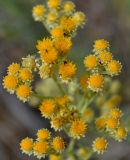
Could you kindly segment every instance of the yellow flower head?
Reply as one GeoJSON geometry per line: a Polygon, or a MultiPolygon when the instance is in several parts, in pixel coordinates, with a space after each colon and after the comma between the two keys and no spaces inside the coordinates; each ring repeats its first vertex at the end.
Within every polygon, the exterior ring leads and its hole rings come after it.
{"type": "Polygon", "coordinates": [[[113,109],[112,108],[110,113],[111,117],[119,119],[119,117],[120,119],[122,115],[122,111],[118,108],[114,108],[113,109]]]}
{"type": "Polygon", "coordinates": [[[39,74],[42,79],[45,79],[50,77],[53,71],[51,65],[46,63],[44,63],[40,66],[39,70],[39,74]]]}
{"type": "Polygon", "coordinates": [[[66,61],[60,65],[59,68],[59,74],[62,79],[66,81],[67,80],[69,80],[75,76],[76,72],[77,69],[75,64],[69,61],[67,63],[66,61]]]}
{"type": "Polygon", "coordinates": [[[57,38],[54,43],[55,43],[55,44],[56,49],[60,52],[61,56],[63,54],[64,56],[64,53],[68,52],[70,49],[72,45],[71,39],[66,37],[59,37],[61,38],[57,38]]]}
{"type": "Polygon", "coordinates": [[[87,107],[84,113],[84,118],[86,122],[91,122],[92,121],[94,116],[94,113],[93,108],[92,110],[89,106],[88,109],[87,107]]]}
{"type": "Polygon", "coordinates": [[[33,152],[34,150],[34,155],[38,157],[36,158],[40,158],[38,159],[43,158],[45,157],[45,154],[47,154],[48,150],[49,147],[48,142],[44,141],[38,141],[34,143],[33,152]]]}
{"type": "Polygon", "coordinates": [[[114,75],[118,75],[121,71],[121,69],[122,67],[120,62],[115,60],[111,60],[113,61],[110,61],[106,67],[106,71],[107,70],[109,74],[113,76],[114,75]]]}
{"type": "Polygon", "coordinates": [[[58,26],[58,27],[53,28],[51,31],[51,33],[52,37],[57,38],[61,37],[65,34],[64,33],[62,28],[58,26]]]}
{"type": "Polygon", "coordinates": [[[103,85],[104,81],[104,77],[101,75],[97,73],[92,75],[91,75],[88,81],[88,87],[93,91],[97,92],[102,90],[103,85]]]}
{"type": "Polygon", "coordinates": [[[59,137],[54,137],[56,138],[53,138],[52,142],[52,146],[55,151],[60,152],[64,150],[65,148],[65,143],[63,138],[59,137]]]}
{"type": "Polygon", "coordinates": [[[127,134],[127,130],[123,127],[119,127],[115,132],[115,137],[119,142],[126,138],[127,134]]]}
{"type": "Polygon", "coordinates": [[[61,117],[54,117],[56,118],[52,118],[51,122],[51,126],[55,131],[59,131],[63,129],[65,122],[64,124],[64,119],[61,117]]]}
{"type": "Polygon", "coordinates": [[[60,0],[48,0],[48,4],[49,8],[53,9],[51,8],[55,9],[59,7],[58,6],[60,5],[60,0]]]}
{"type": "Polygon", "coordinates": [[[99,58],[101,62],[101,63],[106,64],[112,60],[112,54],[111,53],[107,51],[102,51],[104,52],[99,53],[99,58]]]}
{"type": "Polygon", "coordinates": [[[63,30],[65,30],[65,32],[73,32],[76,28],[77,27],[75,21],[72,17],[62,17],[60,21],[60,25],[62,26],[63,30]]]}
{"type": "Polygon", "coordinates": [[[79,157],[86,157],[87,158],[88,157],[90,153],[88,148],[84,147],[86,148],[81,147],[83,148],[78,149],[77,153],[79,157]]]}
{"type": "Polygon", "coordinates": [[[43,117],[47,118],[51,118],[55,111],[56,105],[55,107],[55,102],[52,100],[46,99],[48,100],[44,100],[41,105],[40,108],[41,113],[43,117]]]}
{"type": "Polygon", "coordinates": [[[15,90],[17,86],[18,82],[17,78],[15,76],[11,75],[8,75],[4,77],[3,80],[3,86],[6,90],[7,88],[7,91],[11,92],[9,93],[14,93],[15,90]]]}
{"type": "Polygon", "coordinates": [[[8,74],[12,75],[16,75],[19,71],[20,69],[20,65],[17,63],[11,63],[13,64],[9,65],[8,70],[8,74]]]}
{"type": "Polygon", "coordinates": [[[95,124],[98,130],[99,129],[100,130],[105,129],[106,125],[106,118],[102,117],[100,117],[96,119],[95,124]]]}
{"type": "Polygon", "coordinates": [[[46,11],[45,7],[43,6],[45,5],[38,5],[33,7],[33,11],[31,12],[33,12],[33,16],[36,21],[38,21],[42,19],[46,11]]]}
{"type": "Polygon", "coordinates": [[[31,81],[33,77],[32,74],[32,72],[26,68],[21,68],[19,73],[19,77],[23,82],[27,81],[31,81]]]}
{"type": "Polygon", "coordinates": [[[85,57],[84,64],[86,68],[90,69],[90,70],[95,68],[97,65],[97,57],[93,55],[88,55],[90,56],[85,57]]]}
{"type": "Polygon", "coordinates": [[[43,62],[45,62],[49,64],[55,63],[58,58],[58,52],[57,51],[54,47],[50,49],[46,52],[45,51],[40,53],[41,58],[43,62]]]}
{"type": "Polygon", "coordinates": [[[108,130],[112,130],[116,129],[119,125],[119,120],[115,118],[111,118],[111,116],[108,120],[107,118],[107,128],[108,130]]]}
{"type": "Polygon", "coordinates": [[[76,120],[72,122],[70,129],[70,135],[74,138],[78,139],[85,136],[87,130],[87,126],[84,121],[80,120],[76,120]]]}
{"type": "Polygon", "coordinates": [[[69,96],[66,95],[61,97],[56,97],[55,100],[58,105],[64,107],[66,105],[68,105],[66,104],[70,101],[69,96]]]}
{"type": "Polygon", "coordinates": [[[47,22],[50,23],[55,23],[57,21],[58,17],[58,13],[56,11],[52,11],[48,13],[47,18],[47,22]]]}
{"type": "Polygon", "coordinates": [[[33,146],[33,140],[32,139],[27,137],[28,138],[23,139],[20,143],[20,148],[22,151],[22,152],[27,154],[30,155],[32,154],[33,146]]]}
{"type": "Polygon", "coordinates": [[[28,85],[24,84],[21,85],[20,84],[16,91],[17,97],[24,102],[26,102],[29,98],[31,93],[31,89],[28,85]]]}
{"type": "Polygon", "coordinates": [[[85,14],[82,12],[76,12],[73,17],[74,20],[77,26],[81,26],[85,24],[86,18],[85,14]]]}
{"type": "Polygon", "coordinates": [[[50,138],[50,132],[46,129],[42,129],[38,130],[37,134],[38,140],[46,140],[50,138]]]}
{"type": "Polygon", "coordinates": [[[75,9],[75,4],[74,3],[70,1],[66,1],[63,6],[63,8],[64,12],[68,14],[73,12],[75,9]]]}
{"type": "Polygon", "coordinates": [[[89,75],[85,74],[84,74],[80,77],[80,85],[81,87],[86,89],[88,85],[89,75]]]}
{"type": "Polygon", "coordinates": [[[103,39],[98,39],[100,40],[96,40],[94,44],[94,51],[98,52],[99,51],[103,51],[109,49],[110,45],[109,47],[109,42],[103,39]]]}
{"type": "Polygon", "coordinates": [[[51,49],[53,48],[53,43],[52,39],[48,38],[44,38],[43,40],[39,40],[37,43],[36,48],[37,48],[39,52],[46,52],[51,49]]]}
{"type": "Polygon", "coordinates": [[[93,143],[93,148],[94,152],[97,152],[98,154],[102,154],[106,151],[108,144],[107,140],[106,139],[102,137],[98,137],[98,139],[97,137],[93,143]]]}
{"type": "Polygon", "coordinates": [[[23,58],[22,59],[22,65],[24,68],[28,68],[30,70],[35,70],[36,68],[36,63],[35,56],[28,55],[27,57],[23,58]]]}
{"type": "Polygon", "coordinates": [[[61,156],[60,155],[52,154],[49,156],[49,160],[61,160],[61,156]]]}

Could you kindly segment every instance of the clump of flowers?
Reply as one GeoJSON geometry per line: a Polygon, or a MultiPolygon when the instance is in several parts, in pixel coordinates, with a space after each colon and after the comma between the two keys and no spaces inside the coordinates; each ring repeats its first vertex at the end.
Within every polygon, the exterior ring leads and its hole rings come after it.
{"type": "Polygon", "coordinates": [[[28,155],[34,155],[39,159],[47,157],[51,160],[71,159],[86,160],[85,157],[88,159],[93,156],[93,151],[99,154],[103,154],[107,150],[109,142],[108,143],[108,138],[112,138],[120,142],[127,137],[127,130],[124,125],[122,117],[123,117],[123,113],[119,106],[121,98],[118,92],[120,88],[120,83],[116,80],[112,80],[113,77],[119,75],[122,68],[121,63],[117,60],[115,60],[110,48],[110,44],[107,40],[99,39],[95,41],[92,49],[91,54],[86,55],[83,61],[85,72],[81,75],[77,77],[78,67],[74,62],[68,58],[73,44],[73,38],[76,34],[79,27],[83,27],[86,21],[85,14],[79,11],[76,11],[76,7],[74,3],[70,1],[63,2],[59,0],[47,0],[46,5],[40,4],[33,7],[33,16],[35,21],[42,22],[50,34],[50,36],[37,41],[36,47],[38,55],[35,56],[29,55],[23,58],[20,63],[12,63],[7,70],[7,74],[3,79],[3,86],[10,94],[16,94],[19,99],[24,102],[28,102],[35,97],[38,101],[37,105],[42,117],[49,120],[51,128],[56,132],[55,135],[47,129],[43,128],[38,130],[36,136],[36,140],[28,137],[23,139],[20,143],[20,148],[22,152],[28,155]],[[46,83],[46,87],[40,86],[40,88],[47,88],[45,93],[40,92],[37,87],[35,89],[32,85],[36,74],[45,82],[48,81],[48,86],[46,83]],[[90,135],[90,145],[88,146],[87,140],[90,135]],[[49,92],[50,88],[54,88],[53,92],[49,92]],[[53,85],[51,84],[53,80],[53,85]]]}

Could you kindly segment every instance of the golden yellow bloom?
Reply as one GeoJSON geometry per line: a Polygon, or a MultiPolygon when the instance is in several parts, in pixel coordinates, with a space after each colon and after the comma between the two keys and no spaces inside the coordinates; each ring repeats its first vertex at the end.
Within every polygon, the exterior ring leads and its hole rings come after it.
{"type": "Polygon", "coordinates": [[[74,138],[78,139],[85,136],[87,129],[87,124],[85,124],[85,122],[81,120],[76,120],[72,122],[70,129],[70,135],[74,138]]]}
{"type": "Polygon", "coordinates": [[[106,70],[107,70],[109,74],[113,76],[114,75],[118,75],[121,71],[121,69],[122,67],[120,62],[115,60],[113,60],[109,62],[106,68],[106,70]]]}
{"type": "Polygon", "coordinates": [[[39,67],[39,74],[42,79],[45,79],[50,77],[52,73],[53,72],[52,67],[50,64],[44,63],[39,67]]]}
{"type": "Polygon", "coordinates": [[[120,119],[122,115],[122,111],[118,108],[114,108],[113,109],[112,108],[110,113],[111,117],[119,119],[119,117],[120,119]]]}
{"type": "Polygon", "coordinates": [[[102,154],[106,151],[108,144],[107,140],[106,139],[102,137],[98,137],[98,139],[97,137],[93,143],[93,148],[94,152],[97,152],[98,154],[102,154]]]}
{"type": "Polygon", "coordinates": [[[80,77],[80,85],[81,87],[86,89],[88,85],[89,75],[85,74],[84,74],[80,77]]]}
{"type": "Polygon", "coordinates": [[[32,154],[33,146],[33,140],[32,139],[27,137],[28,138],[23,139],[20,143],[20,148],[22,151],[22,152],[27,154],[30,155],[32,154]]]}
{"type": "Polygon", "coordinates": [[[50,132],[46,129],[40,129],[39,131],[38,129],[37,136],[38,140],[46,140],[50,138],[50,132]]]}
{"type": "Polygon", "coordinates": [[[62,17],[60,21],[60,24],[65,31],[66,32],[71,32],[75,30],[77,26],[76,25],[75,20],[71,17],[62,17]]]}
{"type": "Polygon", "coordinates": [[[40,109],[42,116],[46,118],[51,118],[55,111],[55,106],[56,108],[55,103],[53,100],[46,99],[48,100],[43,100],[42,105],[41,103],[40,109]]]}
{"type": "Polygon", "coordinates": [[[8,75],[4,77],[3,80],[3,86],[6,90],[7,89],[8,92],[13,93],[14,93],[15,90],[17,86],[18,82],[17,78],[15,76],[11,75],[8,75]]]}
{"type": "Polygon", "coordinates": [[[24,102],[26,102],[29,98],[31,93],[31,89],[28,85],[24,84],[21,85],[20,84],[16,91],[17,97],[24,102]]]}
{"type": "Polygon", "coordinates": [[[89,107],[87,108],[86,109],[83,116],[85,116],[82,118],[84,118],[86,122],[91,122],[92,121],[94,116],[94,112],[93,109],[92,109],[89,107]]]}
{"type": "Polygon", "coordinates": [[[18,73],[20,69],[20,65],[17,63],[11,63],[13,64],[9,65],[8,70],[8,74],[13,75],[17,74],[18,73]]]}
{"type": "Polygon", "coordinates": [[[28,55],[27,57],[23,58],[22,59],[22,65],[24,68],[28,68],[30,70],[36,70],[36,61],[35,56],[28,55]]]}
{"type": "Polygon", "coordinates": [[[37,48],[39,52],[46,52],[51,49],[53,48],[53,43],[52,39],[48,38],[43,38],[43,40],[39,40],[37,43],[36,48],[37,48]]]}
{"type": "Polygon", "coordinates": [[[38,5],[33,7],[33,11],[31,12],[33,12],[33,16],[36,21],[38,21],[42,20],[46,11],[46,9],[44,5],[38,5]]]}
{"type": "Polygon", "coordinates": [[[55,131],[59,131],[62,130],[65,124],[63,117],[55,117],[51,119],[51,126],[55,131]]]}
{"type": "Polygon", "coordinates": [[[104,77],[101,75],[97,73],[92,75],[91,75],[88,81],[88,87],[93,91],[97,92],[102,90],[103,85],[104,81],[104,77]]]}
{"type": "Polygon", "coordinates": [[[32,74],[33,73],[29,70],[25,68],[21,68],[19,72],[19,77],[23,82],[27,81],[31,81],[33,77],[32,74]]]}
{"type": "Polygon", "coordinates": [[[96,40],[94,44],[94,51],[95,51],[98,52],[96,51],[101,51],[109,49],[110,45],[109,47],[109,42],[103,39],[98,39],[100,40],[96,40]]]}
{"type": "Polygon", "coordinates": [[[99,58],[101,62],[101,63],[106,64],[112,60],[112,54],[111,53],[107,51],[102,51],[104,52],[99,53],[99,58]]]}
{"type": "Polygon", "coordinates": [[[84,62],[85,67],[89,69],[94,69],[97,65],[97,57],[93,55],[88,55],[90,56],[85,57],[84,62]]]}
{"type": "Polygon", "coordinates": [[[49,8],[57,8],[60,4],[60,0],[48,0],[48,4],[49,8]]]}
{"type": "Polygon", "coordinates": [[[40,160],[40,158],[44,158],[45,156],[46,153],[47,155],[48,149],[49,147],[48,142],[44,141],[38,141],[34,143],[34,147],[33,148],[35,157],[36,155],[38,159],[39,158],[40,160]]]}
{"type": "Polygon", "coordinates": [[[115,137],[119,142],[126,138],[127,134],[127,130],[123,127],[119,127],[115,132],[115,137]]]}
{"type": "Polygon", "coordinates": [[[72,45],[71,39],[66,37],[59,37],[61,38],[57,38],[54,43],[55,43],[55,46],[57,50],[58,50],[61,55],[64,55],[64,53],[68,52],[70,49],[72,45]]]}
{"type": "Polygon", "coordinates": [[[48,13],[47,18],[47,22],[50,23],[55,23],[57,21],[58,17],[58,13],[56,11],[52,11],[48,13]]]}
{"type": "Polygon", "coordinates": [[[108,120],[107,118],[107,129],[110,130],[116,129],[119,125],[119,120],[115,118],[111,118],[111,116],[108,120]]]}
{"type": "Polygon", "coordinates": [[[56,27],[51,30],[51,34],[54,38],[58,38],[63,36],[64,34],[63,29],[62,28],[58,26],[59,27],[56,27]]]}
{"type": "Polygon", "coordinates": [[[43,62],[45,62],[49,64],[55,63],[58,58],[58,52],[57,51],[54,47],[50,49],[46,52],[44,51],[40,53],[41,58],[43,62]]]}
{"type": "Polygon", "coordinates": [[[49,156],[49,160],[61,160],[61,156],[59,155],[52,154],[49,156]]]}
{"type": "Polygon", "coordinates": [[[75,76],[76,72],[77,69],[75,64],[74,63],[65,61],[65,62],[60,65],[59,68],[59,74],[62,79],[66,81],[67,80],[69,80],[75,76]]]}
{"type": "Polygon", "coordinates": [[[63,8],[64,12],[68,14],[73,12],[75,9],[75,4],[74,3],[70,1],[66,1],[63,6],[63,8]]]}
{"type": "Polygon", "coordinates": [[[86,18],[85,14],[82,12],[76,12],[73,17],[74,20],[77,26],[81,26],[85,24],[86,18]]]}
{"type": "Polygon", "coordinates": [[[65,148],[65,143],[63,138],[59,137],[55,137],[54,139],[53,137],[52,145],[53,149],[58,152],[60,152],[64,150],[65,148]]]}
{"type": "Polygon", "coordinates": [[[106,125],[106,118],[102,117],[100,117],[96,119],[95,124],[98,130],[99,129],[100,130],[105,129],[106,125]]]}
{"type": "Polygon", "coordinates": [[[70,101],[69,96],[66,95],[61,97],[56,97],[55,100],[58,105],[64,107],[66,105],[68,105],[66,104],[70,101]]]}

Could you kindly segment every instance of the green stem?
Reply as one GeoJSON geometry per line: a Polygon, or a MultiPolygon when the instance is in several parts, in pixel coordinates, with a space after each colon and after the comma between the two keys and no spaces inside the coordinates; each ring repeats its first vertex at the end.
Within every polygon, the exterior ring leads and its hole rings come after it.
{"type": "Polygon", "coordinates": [[[75,140],[73,138],[70,142],[70,143],[68,147],[68,151],[67,149],[69,155],[70,153],[72,156],[73,152],[72,154],[75,144],[75,140]]]}
{"type": "Polygon", "coordinates": [[[47,99],[52,98],[54,97],[44,96],[37,94],[39,93],[34,92],[33,91],[31,95],[39,99],[47,99]]]}

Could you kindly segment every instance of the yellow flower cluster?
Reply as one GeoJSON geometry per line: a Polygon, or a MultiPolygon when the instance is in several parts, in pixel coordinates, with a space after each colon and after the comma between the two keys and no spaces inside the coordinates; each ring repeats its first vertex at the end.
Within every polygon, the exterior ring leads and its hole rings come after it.
{"type": "Polygon", "coordinates": [[[21,65],[17,63],[13,63],[8,67],[7,74],[3,79],[3,87],[8,90],[7,91],[11,93],[11,94],[16,93],[17,97],[24,102],[28,101],[28,100],[30,97],[32,91],[31,90],[31,83],[33,79],[33,71],[35,71],[36,67],[36,61],[34,56],[30,56],[30,55],[22,59],[21,65]]]}
{"type": "Polygon", "coordinates": [[[37,135],[37,139],[34,141],[33,139],[29,138],[28,137],[23,139],[20,143],[20,147],[22,152],[26,154],[31,155],[33,154],[35,156],[39,159],[43,158],[48,154],[53,154],[50,157],[50,159],[56,158],[57,157],[58,159],[58,155],[56,155],[57,153],[62,152],[65,148],[65,142],[63,138],[59,136],[53,138],[52,136],[51,138],[51,133],[46,129],[43,128],[43,129],[38,130],[37,135]],[[55,156],[54,154],[55,152],[55,156]]]}

